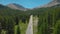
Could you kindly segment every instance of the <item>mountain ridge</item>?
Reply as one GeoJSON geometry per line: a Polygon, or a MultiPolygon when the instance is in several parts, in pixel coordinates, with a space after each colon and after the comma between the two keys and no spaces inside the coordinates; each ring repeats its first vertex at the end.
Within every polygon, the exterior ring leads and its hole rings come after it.
{"type": "Polygon", "coordinates": [[[31,9],[23,7],[24,6],[14,3],[10,3],[5,6],[15,10],[20,10],[24,11],[37,9],[40,8],[44,8],[51,7],[60,6],[60,0],[52,0],[52,1],[42,6],[39,6],[31,9]]]}
{"type": "Polygon", "coordinates": [[[20,5],[15,3],[10,3],[12,4],[9,4],[6,6],[12,9],[19,10],[26,11],[27,9],[28,8],[24,8],[24,7],[20,5]]]}
{"type": "Polygon", "coordinates": [[[40,6],[34,8],[34,9],[41,8],[45,8],[55,6],[60,4],[60,0],[53,0],[47,4],[40,6]]]}

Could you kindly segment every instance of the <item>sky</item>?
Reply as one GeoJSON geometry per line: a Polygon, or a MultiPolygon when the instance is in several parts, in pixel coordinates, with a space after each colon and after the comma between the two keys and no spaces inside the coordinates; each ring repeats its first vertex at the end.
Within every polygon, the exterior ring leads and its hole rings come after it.
{"type": "Polygon", "coordinates": [[[48,3],[52,1],[53,0],[0,0],[0,4],[6,5],[11,3],[15,3],[21,5],[26,8],[32,8],[43,5],[48,3]]]}

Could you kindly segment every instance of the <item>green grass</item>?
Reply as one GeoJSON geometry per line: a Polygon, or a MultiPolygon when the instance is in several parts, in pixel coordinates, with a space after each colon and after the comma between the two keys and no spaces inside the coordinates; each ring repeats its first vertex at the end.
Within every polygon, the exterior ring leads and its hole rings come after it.
{"type": "Polygon", "coordinates": [[[35,16],[33,18],[33,34],[37,34],[38,32],[38,23],[34,22],[39,19],[37,18],[39,17],[35,16]]]}
{"type": "Polygon", "coordinates": [[[2,30],[1,34],[6,34],[6,31],[4,30],[2,30]]]}
{"type": "Polygon", "coordinates": [[[19,24],[20,25],[15,25],[14,30],[15,33],[13,34],[17,34],[17,30],[18,26],[20,27],[20,32],[21,34],[25,34],[26,32],[27,26],[28,26],[27,22],[25,23],[24,24],[21,20],[19,23],[19,24]]]}
{"type": "Polygon", "coordinates": [[[18,25],[15,25],[14,30],[14,34],[17,34],[17,31],[18,25]]]}
{"type": "Polygon", "coordinates": [[[19,23],[21,34],[26,34],[26,32],[28,24],[27,23],[23,23],[20,21],[19,23]]]}

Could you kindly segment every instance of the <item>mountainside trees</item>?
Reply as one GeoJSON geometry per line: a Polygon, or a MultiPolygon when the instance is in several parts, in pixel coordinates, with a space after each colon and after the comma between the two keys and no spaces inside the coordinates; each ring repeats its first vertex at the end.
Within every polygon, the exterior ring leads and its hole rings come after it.
{"type": "MultiPolygon", "coordinates": [[[[30,15],[34,15],[33,16],[37,15],[39,17],[38,28],[38,33],[36,34],[52,34],[50,33],[55,34],[60,34],[60,7],[56,7],[44,8],[40,8],[32,10],[25,11],[15,10],[11,9],[7,7],[2,8],[4,7],[0,8],[0,34],[1,34],[2,30],[6,31],[6,34],[14,34],[14,29],[15,25],[18,25],[20,20],[25,24],[26,21],[29,22],[29,19],[30,15]]],[[[19,32],[20,30],[21,29],[17,26],[18,29],[17,30],[18,32],[15,34],[21,34],[21,32],[19,32]]]]}
{"type": "MultiPolygon", "coordinates": [[[[38,23],[38,34],[60,34],[60,33],[58,33],[58,28],[60,26],[59,23],[57,21],[59,21],[60,19],[59,18],[60,18],[59,16],[60,10],[59,10],[60,8],[49,8],[47,11],[45,11],[45,13],[43,13],[44,14],[44,16],[43,15],[40,15],[40,17],[39,17],[40,19],[39,19],[39,23],[38,23]],[[58,17],[59,17],[59,18],[58,17]],[[59,26],[58,26],[59,25],[59,26]]],[[[60,30],[60,29],[59,29],[60,30]]]]}

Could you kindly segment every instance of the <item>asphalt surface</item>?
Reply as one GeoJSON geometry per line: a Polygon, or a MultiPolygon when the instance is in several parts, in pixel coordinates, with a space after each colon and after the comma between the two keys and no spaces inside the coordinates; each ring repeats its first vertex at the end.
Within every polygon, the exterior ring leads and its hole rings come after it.
{"type": "Polygon", "coordinates": [[[28,26],[26,32],[26,34],[33,34],[33,15],[31,15],[30,18],[28,26]]]}

